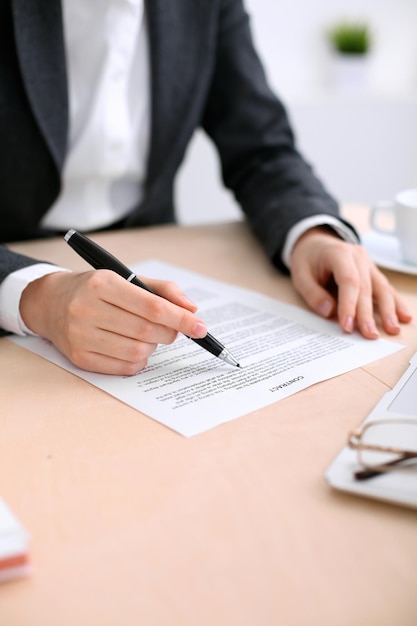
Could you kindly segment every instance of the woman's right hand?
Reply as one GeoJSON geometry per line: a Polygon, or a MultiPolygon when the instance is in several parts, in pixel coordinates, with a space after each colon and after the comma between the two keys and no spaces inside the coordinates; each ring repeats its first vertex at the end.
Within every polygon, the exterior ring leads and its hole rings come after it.
{"type": "Polygon", "coordinates": [[[110,270],[94,270],[83,273],[56,272],[32,281],[23,292],[20,304],[20,313],[25,324],[33,332],[48,339],[79,368],[95,372],[119,375],[131,375],[143,369],[159,343],[171,344],[180,332],[193,338],[203,338],[208,332],[203,321],[195,315],[196,305],[190,301],[175,283],[145,278],[144,282],[159,295],[155,295],[133,285],[110,270]]]}

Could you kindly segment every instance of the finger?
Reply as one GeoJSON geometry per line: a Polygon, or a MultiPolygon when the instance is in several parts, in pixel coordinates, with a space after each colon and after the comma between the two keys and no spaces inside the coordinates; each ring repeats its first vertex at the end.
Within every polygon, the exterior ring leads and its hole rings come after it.
{"type": "Polygon", "coordinates": [[[360,289],[360,278],[355,264],[350,260],[345,264],[335,266],[334,271],[334,277],[338,290],[338,301],[337,314],[340,325],[344,331],[350,333],[354,331],[356,312],[360,289]]]}
{"type": "Polygon", "coordinates": [[[198,306],[191,300],[187,296],[179,287],[175,282],[160,280],[143,278],[139,278],[156,293],[162,297],[177,305],[187,309],[193,312],[197,310],[198,306]]]}
{"type": "Polygon", "coordinates": [[[400,332],[400,328],[399,319],[396,312],[396,306],[395,299],[392,293],[386,290],[376,297],[376,301],[380,314],[382,325],[385,331],[390,334],[395,335],[400,332]]]}
{"type": "Polygon", "coordinates": [[[148,363],[148,359],[137,363],[124,362],[124,361],[91,353],[91,365],[82,368],[89,371],[110,375],[121,376],[132,376],[138,373],[147,367],[148,363]]]}
{"type": "Polygon", "coordinates": [[[413,317],[409,309],[401,297],[397,293],[395,297],[396,301],[396,309],[399,321],[403,323],[410,323],[413,317]]]}
{"type": "MultiPolygon", "coordinates": [[[[360,246],[355,246],[352,250],[351,267],[352,271],[348,279],[343,277],[349,286],[349,279],[354,273],[355,277],[353,281],[358,291],[357,296],[355,312],[353,314],[353,322],[363,336],[369,339],[375,339],[379,337],[379,333],[376,324],[374,314],[374,290],[378,282],[378,277],[374,270],[373,266],[364,250],[360,246]]],[[[343,310],[344,303],[344,288],[341,284],[340,291],[340,307],[339,318],[343,327],[344,321],[349,312],[343,310]]]]}
{"type": "Polygon", "coordinates": [[[88,341],[84,341],[81,337],[76,340],[72,337],[66,349],[63,350],[73,363],[83,369],[105,373],[114,373],[130,375],[146,366],[148,359],[156,349],[158,344],[147,343],[143,341],[133,339],[97,328],[88,334],[88,341]]]}
{"type": "Polygon", "coordinates": [[[302,266],[295,265],[292,271],[292,279],[294,287],[310,307],[310,308],[323,317],[328,318],[332,316],[336,309],[336,300],[320,283],[307,264],[302,266]]]}
{"type": "Polygon", "coordinates": [[[159,344],[171,344],[176,338],[179,333],[175,329],[157,324],[137,315],[106,302],[100,302],[97,306],[94,315],[94,327],[113,334],[119,337],[124,337],[148,343],[159,344]]]}
{"type": "Polygon", "coordinates": [[[369,261],[360,246],[350,246],[343,255],[337,254],[333,256],[331,260],[333,275],[338,291],[338,302],[337,313],[340,326],[345,332],[352,333],[356,324],[361,333],[368,338],[376,338],[378,334],[373,313],[373,306],[372,283],[369,270],[369,261]]]}
{"type": "Polygon", "coordinates": [[[356,324],[359,331],[365,338],[372,339],[376,339],[380,336],[378,331],[374,316],[374,311],[372,295],[372,290],[368,288],[368,281],[366,278],[366,284],[362,283],[359,293],[356,312],[356,324]]]}
{"type": "Polygon", "coordinates": [[[395,335],[400,332],[400,322],[407,323],[411,321],[412,317],[408,307],[396,291],[392,287],[384,275],[375,268],[374,291],[375,306],[378,308],[384,330],[390,334],[395,335]]]}
{"type": "Polygon", "coordinates": [[[198,338],[206,337],[207,332],[207,328],[202,319],[198,318],[191,312],[159,296],[147,293],[140,303],[139,310],[139,314],[144,318],[155,324],[173,329],[191,337],[198,338]]]}
{"type": "Polygon", "coordinates": [[[148,359],[136,362],[125,361],[106,355],[99,354],[92,352],[86,352],[82,354],[80,359],[73,361],[76,366],[84,370],[102,374],[122,376],[131,376],[138,373],[146,367],[148,363],[148,359]]]}
{"type": "Polygon", "coordinates": [[[194,338],[204,337],[207,333],[207,328],[202,319],[195,316],[193,312],[164,298],[148,292],[124,280],[113,272],[105,270],[99,270],[90,274],[89,278],[91,290],[98,294],[102,300],[156,324],[170,328],[194,338]]]}

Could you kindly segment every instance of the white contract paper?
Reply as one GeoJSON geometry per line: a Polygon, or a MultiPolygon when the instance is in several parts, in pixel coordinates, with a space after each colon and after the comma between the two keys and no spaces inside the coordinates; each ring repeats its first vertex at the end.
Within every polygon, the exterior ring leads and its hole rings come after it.
{"type": "Polygon", "coordinates": [[[325,320],[312,313],[255,292],[210,279],[162,262],[150,260],[131,267],[139,275],[171,280],[177,283],[190,298],[199,305],[198,313],[206,323],[211,333],[231,351],[241,364],[241,369],[235,368],[215,357],[186,337],[180,335],[173,344],[166,346],[160,345],[150,359],[147,367],[136,375],[125,377],[96,374],[78,369],[47,341],[38,337],[11,337],[12,341],[66,369],[184,436],[192,436],[282,399],[318,382],[334,377],[401,350],[403,346],[387,340],[365,340],[359,334],[345,335],[336,322],[325,320]]]}

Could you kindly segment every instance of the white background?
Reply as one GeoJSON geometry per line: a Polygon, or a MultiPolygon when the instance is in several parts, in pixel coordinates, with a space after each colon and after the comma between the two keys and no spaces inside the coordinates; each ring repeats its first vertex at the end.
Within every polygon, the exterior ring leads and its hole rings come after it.
{"type": "MultiPolygon", "coordinates": [[[[266,69],[269,81],[286,105],[295,130],[298,146],[334,195],[342,202],[357,202],[371,204],[378,200],[392,197],[398,190],[417,185],[417,0],[246,0],[246,6],[251,18],[255,42],[266,69]],[[368,20],[373,36],[373,46],[369,61],[367,85],[360,91],[340,92],[335,85],[333,59],[325,35],[326,29],[339,18],[368,20]]],[[[184,223],[200,223],[240,218],[240,212],[231,194],[223,189],[220,177],[217,156],[212,146],[203,134],[198,131],[192,142],[177,180],[176,194],[179,219],[184,223]]]]}

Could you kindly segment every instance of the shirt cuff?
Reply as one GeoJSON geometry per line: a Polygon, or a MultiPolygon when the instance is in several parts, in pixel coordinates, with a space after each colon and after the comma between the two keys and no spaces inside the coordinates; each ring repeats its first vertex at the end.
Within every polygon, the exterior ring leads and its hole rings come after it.
{"type": "Polygon", "coordinates": [[[60,271],[70,271],[67,269],[44,263],[39,263],[21,269],[11,273],[0,285],[0,327],[5,330],[19,335],[34,334],[24,323],[20,314],[20,301],[22,293],[29,283],[43,276],[60,271]]]}
{"type": "Polygon", "coordinates": [[[319,226],[329,226],[344,240],[348,242],[358,244],[359,240],[354,231],[341,221],[335,217],[324,214],[320,214],[302,220],[290,229],[287,235],[282,252],[281,259],[285,266],[289,269],[290,267],[290,260],[292,251],[299,238],[309,229],[319,226]]]}

